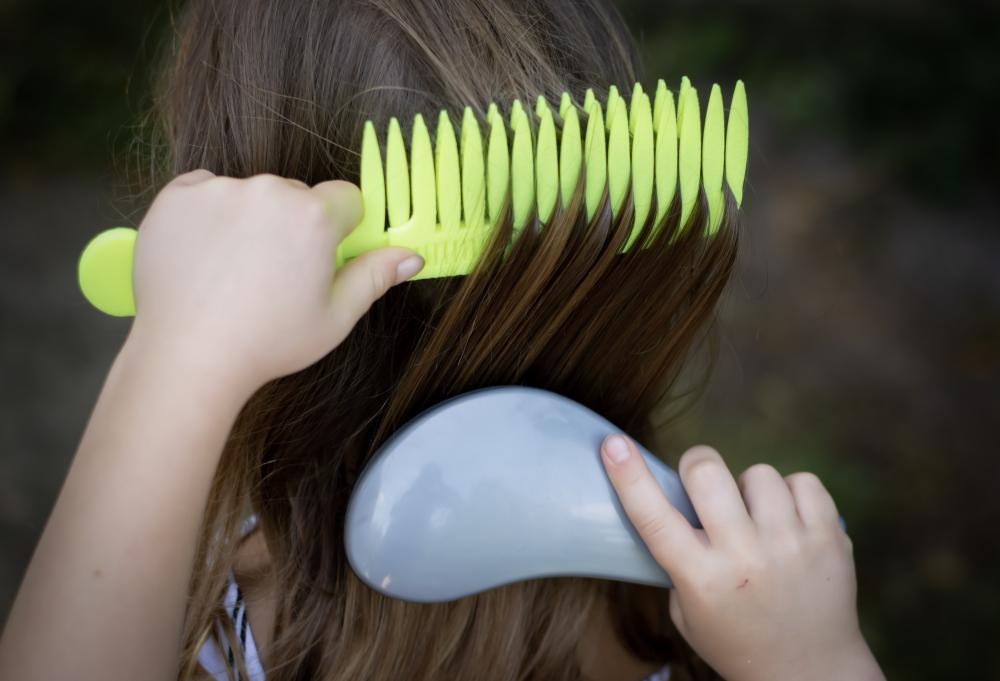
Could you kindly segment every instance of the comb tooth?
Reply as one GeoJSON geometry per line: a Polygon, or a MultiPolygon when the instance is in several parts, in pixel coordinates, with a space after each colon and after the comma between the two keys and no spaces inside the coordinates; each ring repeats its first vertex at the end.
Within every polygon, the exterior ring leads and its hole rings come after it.
{"type": "Polygon", "coordinates": [[[585,93],[585,97],[583,105],[584,112],[589,113],[592,107],[596,100],[596,98],[592,89],[593,88],[588,88],[585,93]]]}
{"type": "Polygon", "coordinates": [[[620,96],[617,86],[611,85],[608,90],[607,100],[605,109],[606,113],[606,118],[605,122],[606,126],[606,133],[610,133],[613,123],[614,116],[616,115],[617,107],[616,103],[620,96]]]}
{"type": "Polygon", "coordinates": [[[386,196],[390,227],[397,227],[410,220],[410,210],[409,175],[405,145],[397,118],[393,117],[390,121],[388,130],[386,148],[386,196]]]}
{"type": "Polygon", "coordinates": [[[512,103],[510,115],[512,121],[524,112],[523,105],[519,99],[515,99],[513,103],[512,103]]]}
{"type": "Polygon", "coordinates": [[[679,160],[679,179],[681,199],[681,227],[685,225],[693,210],[696,201],[701,180],[701,136],[700,107],[696,90],[689,85],[680,104],[684,112],[683,119],[679,121],[680,125],[679,160]]]}
{"type": "Polygon", "coordinates": [[[477,120],[470,106],[464,109],[461,133],[461,144],[462,198],[464,225],[466,229],[481,229],[485,224],[485,199],[486,181],[481,133],[477,120]]]}
{"type": "Polygon", "coordinates": [[[655,223],[659,226],[671,205],[677,188],[678,161],[678,140],[677,123],[673,93],[665,91],[656,123],[655,175],[657,203],[657,212],[655,223]]]}
{"type": "Polygon", "coordinates": [[[510,181],[510,155],[505,123],[495,104],[490,104],[487,117],[490,124],[490,133],[487,154],[487,202],[490,225],[495,225],[499,219],[506,197],[510,181]]]}
{"type": "MultiPolygon", "coordinates": [[[[414,239],[432,240],[436,225],[436,197],[434,159],[432,146],[428,130],[422,115],[417,114],[414,119],[412,134],[411,152],[412,164],[411,178],[413,198],[413,221],[410,231],[414,239]]],[[[428,261],[428,268],[438,265],[428,261]]]]}
{"type": "Polygon", "coordinates": [[[607,182],[607,165],[605,127],[600,102],[592,97],[591,106],[587,109],[588,119],[585,143],[585,164],[586,168],[585,187],[585,201],[587,210],[588,222],[592,220],[600,203],[607,182]]]}
{"type": "Polygon", "coordinates": [[[748,141],[749,129],[747,101],[744,81],[738,80],[733,95],[729,115],[725,145],[726,161],[726,180],[738,206],[742,205],[745,178],[748,156],[748,141]]]}
{"type": "Polygon", "coordinates": [[[709,212],[708,231],[710,235],[716,233],[721,223],[723,204],[722,190],[724,167],[724,145],[725,129],[721,90],[718,84],[714,84],[711,90],[705,116],[702,147],[703,157],[703,180],[709,212]]]}
{"type": "Polygon", "coordinates": [[[563,92],[561,96],[559,113],[561,118],[565,119],[570,109],[575,109],[575,106],[572,97],[569,92],[563,92]]]}
{"type": "Polygon", "coordinates": [[[667,96],[669,91],[664,80],[659,78],[657,85],[653,107],[653,125],[654,133],[658,131],[658,126],[661,116],[663,108],[665,105],[667,96]]]}
{"type": "Polygon", "coordinates": [[[380,149],[374,125],[370,120],[364,126],[362,142],[360,169],[360,185],[364,210],[364,216],[361,223],[344,238],[337,250],[337,267],[342,266],[346,260],[386,244],[385,225],[385,179],[380,149]]]}
{"type": "Polygon", "coordinates": [[[547,101],[543,95],[539,95],[536,100],[535,111],[536,117],[540,119],[544,114],[545,111],[550,111],[549,106],[547,101]]]}
{"type": "Polygon", "coordinates": [[[511,157],[511,170],[514,238],[516,239],[520,232],[527,224],[531,216],[534,200],[534,181],[533,155],[530,123],[526,113],[517,99],[512,108],[511,126],[514,134],[511,157]]]}
{"type": "Polygon", "coordinates": [[[554,121],[547,103],[543,98],[539,98],[538,107],[540,121],[537,144],[535,169],[536,181],[536,190],[539,220],[543,224],[548,223],[554,211],[559,192],[558,151],[554,121]]]}
{"type": "Polygon", "coordinates": [[[461,193],[458,148],[453,126],[446,111],[440,111],[436,136],[436,154],[435,159],[439,222],[445,231],[453,231],[459,229],[461,222],[461,193]]]}
{"type": "Polygon", "coordinates": [[[617,97],[614,101],[614,108],[609,110],[608,114],[609,120],[613,120],[608,138],[608,173],[609,197],[611,201],[612,215],[617,218],[624,203],[629,187],[631,159],[628,128],[628,112],[623,98],[617,97]]]}
{"type": "Polygon", "coordinates": [[[579,119],[575,106],[570,105],[563,116],[563,123],[560,154],[560,176],[562,204],[564,208],[568,206],[579,180],[582,158],[582,150],[579,119]]]}
{"type": "Polygon", "coordinates": [[[637,102],[644,94],[641,84],[637,82],[633,88],[629,106],[629,127],[630,133],[634,135],[637,122],[637,102]]]}
{"type": "Polygon", "coordinates": [[[632,146],[632,192],[635,212],[633,228],[629,238],[625,245],[625,250],[631,248],[637,238],[649,215],[652,202],[654,179],[654,144],[650,98],[640,91],[638,99],[633,105],[632,118],[634,120],[632,146]]]}
{"type": "Polygon", "coordinates": [[[677,103],[677,113],[678,133],[680,134],[683,130],[683,119],[685,106],[688,98],[688,91],[692,89],[690,81],[687,76],[683,76],[678,94],[677,103]]]}

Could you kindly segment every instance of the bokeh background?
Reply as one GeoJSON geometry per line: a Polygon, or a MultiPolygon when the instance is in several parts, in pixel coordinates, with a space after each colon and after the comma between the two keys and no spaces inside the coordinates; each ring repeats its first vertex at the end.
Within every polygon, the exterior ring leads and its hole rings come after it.
{"type": "MultiPolygon", "coordinates": [[[[719,318],[719,349],[713,376],[703,397],[665,432],[669,459],[694,442],[714,443],[737,468],[767,460],[785,471],[816,470],[832,489],[855,542],[864,630],[891,679],[1000,679],[1000,452],[995,429],[1000,416],[1000,242],[995,209],[998,180],[997,64],[1000,23],[995,3],[843,0],[718,2],[685,0],[622,0],[621,7],[643,44],[649,76],[722,83],[727,94],[738,76],[748,81],[752,144],[742,261],[719,318]]],[[[151,67],[170,18],[167,3],[150,0],[0,0],[0,622],[5,615],[127,323],[91,312],[76,290],[75,260],[88,238],[108,225],[138,224],[148,195],[135,186],[139,123],[148,107],[151,67]]]]}

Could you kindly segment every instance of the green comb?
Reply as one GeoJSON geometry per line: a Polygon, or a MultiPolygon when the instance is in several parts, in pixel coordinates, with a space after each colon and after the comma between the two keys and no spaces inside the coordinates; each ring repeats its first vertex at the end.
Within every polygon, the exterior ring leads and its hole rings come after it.
{"type": "MultiPolygon", "coordinates": [[[[426,265],[414,279],[459,276],[473,271],[498,220],[509,203],[515,239],[526,228],[546,225],[560,207],[567,207],[583,173],[583,200],[588,220],[593,218],[606,193],[613,217],[619,215],[631,193],[634,210],[633,228],[621,251],[631,249],[651,214],[657,226],[677,202],[682,226],[689,221],[703,189],[707,211],[705,235],[715,235],[724,217],[724,181],[738,206],[742,203],[748,148],[748,109],[743,81],[737,81],[726,122],[720,87],[713,84],[703,119],[697,93],[685,76],[675,96],[660,79],[652,100],[636,83],[628,103],[614,85],[609,89],[604,107],[590,89],[580,107],[564,92],[556,111],[540,96],[532,112],[515,100],[506,119],[495,103],[489,106],[482,128],[471,108],[465,108],[458,133],[446,111],[439,113],[433,141],[424,118],[418,114],[412,122],[409,153],[397,118],[389,120],[383,153],[374,123],[366,122],[362,139],[360,179],[365,218],[337,247],[337,266],[358,255],[385,246],[406,246],[423,256],[426,265]]],[[[88,302],[111,316],[135,315],[131,276],[136,230],[120,226],[99,234],[85,247],[79,262],[79,284],[88,302]]]]}

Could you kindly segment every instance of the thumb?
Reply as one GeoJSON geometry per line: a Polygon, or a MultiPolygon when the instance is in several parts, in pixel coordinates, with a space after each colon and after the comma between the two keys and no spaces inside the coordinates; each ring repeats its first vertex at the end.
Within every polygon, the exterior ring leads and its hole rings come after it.
{"type": "Polygon", "coordinates": [[[392,247],[379,249],[365,253],[350,261],[335,274],[331,291],[331,303],[333,307],[331,318],[335,327],[334,333],[345,336],[369,309],[374,302],[380,298],[393,286],[408,280],[419,272],[424,266],[424,259],[409,249],[392,247]]]}

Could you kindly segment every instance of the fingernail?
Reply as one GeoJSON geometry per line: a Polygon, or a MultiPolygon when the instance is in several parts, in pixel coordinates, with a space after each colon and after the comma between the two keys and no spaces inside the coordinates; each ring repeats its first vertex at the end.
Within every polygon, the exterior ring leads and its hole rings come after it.
{"type": "Polygon", "coordinates": [[[613,462],[618,464],[622,463],[629,457],[630,451],[626,440],[621,435],[613,435],[606,440],[605,449],[609,459],[613,462]]]}
{"type": "Polygon", "coordinates": [[[414,255],[408,257],[399,263],[396,274],[396,283],[398,284],[406,281],[418,273],[424,267],[424,259],[418,255],[414,255]]]}

